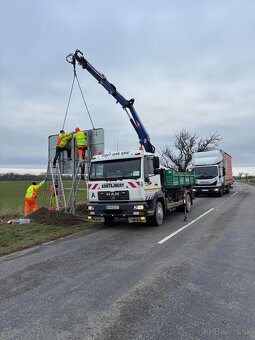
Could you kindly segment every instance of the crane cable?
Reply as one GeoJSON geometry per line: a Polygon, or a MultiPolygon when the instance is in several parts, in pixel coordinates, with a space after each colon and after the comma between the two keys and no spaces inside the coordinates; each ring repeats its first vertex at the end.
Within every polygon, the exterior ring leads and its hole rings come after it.
{"type": "Polygon", "coordinates": [[[72,94],[75,80],[76,79],[78,85],[82,96],[85,107],[92,125],[93,129],[95,129],[95,127],[90,114],[85,98],[81,87],[76,73],[76,67],[75,62],[72,62],[73,66],[73,69],[74,75],[71,87],[71,91],[70,92],[67,106],[66,111],[62,128],[64,130],[65,125],[68,112],[70,104],[72,94]]]}
{"type": "Polygon", "coordinates": [[[68,111],[69,109],[70,102],[73,90],[74,83],[75,79],[75,73],[73,79],[72,83],[71,90],[70,92],[67,106],[64,120],[62,128],[63,131],[64,129],[66,120],[68,111]]]}

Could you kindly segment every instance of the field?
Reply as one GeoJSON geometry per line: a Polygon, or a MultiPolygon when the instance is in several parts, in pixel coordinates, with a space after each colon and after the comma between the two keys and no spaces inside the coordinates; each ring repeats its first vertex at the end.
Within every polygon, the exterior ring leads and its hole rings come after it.
{"type": "MultiPolygon", "coordinates": [[[[33,221],[28,224],[7,224],[7,220],[21,218],[23,217],[24,201],[25,192],[31,183],[30,181],[0,181],[0,256],[6,254],[33,246],[51,240],[77,232],[96,225],[85,221],[76,225],[71,226],[51,225],[40,224],[33,221]]],[[[45,187],[41,187],[38,192],[37,204],[39,208],[43,206],[48,207],[50,200],[50,184],[52,183],[47,181],[45,187]]],[[[86,183],[81,181],[77,198],[77,204],[86,204],[86,183]]],[[[64,185],[66,196],[67,198],[68,196],[71,184],[71,181],[64,181],[64,185]]]]}
{"type": "Polygon", "coordinates": [[[255,179],[254,178],[252,179],[244,179],[238,180],[241,182],[252,185],[255,185],[255,179]]]}
{"type": "MultiPolygon", "coordinates": [[[[24,198],[26,191],[28,187],[31,183],[31,181],[0,181],[0,214],[5,210],[12,210],[20,213],[20,217],[23,213],[24,203],[24,198]]],[[[51,181],[47,181],[45,185],[38,190],[38,194],[37,201],[39,207],[43,206],[48,207],[50,200],[50,187],[51,181]]],[[[86,203],[87,196],[86,185],[86,181],[80,181],[79,189],[77,197],[77,204],[82,204],[86,203]]],[[[70,186],[71,188],[71,181],[64,181],[64,185],[66,197],[68,197],[70,186]]]]}

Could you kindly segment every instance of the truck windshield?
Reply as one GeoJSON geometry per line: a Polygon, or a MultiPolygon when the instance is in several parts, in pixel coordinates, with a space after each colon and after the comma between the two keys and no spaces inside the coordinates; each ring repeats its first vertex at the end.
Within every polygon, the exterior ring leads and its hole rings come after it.
{"type": "Polygon", "coordinates": [[[136,179],[140,178],[141,174],[141,160],[139,157],[134,159],[127,159],[115,160],[99,162],[91,162],[90,174],[89,178],[91,181],[96,180],[109,180],[132,179],[136,179]]]}
{"type": "Polygon", "coordinates": [[[218,171],[216,166],[200,166],[198,167],[194,167],[195,173],[196,178],[199,179],[210,179],[214,178],[218,176],[218,171]]]}

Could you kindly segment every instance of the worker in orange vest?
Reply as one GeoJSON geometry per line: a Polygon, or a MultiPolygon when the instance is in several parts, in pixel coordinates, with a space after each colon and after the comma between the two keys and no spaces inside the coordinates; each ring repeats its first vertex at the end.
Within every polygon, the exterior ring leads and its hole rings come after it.
{"type": "Polygon", "coordinates": [[[75,130],[75,134],[74,132],[73,136],[76,141],[76,145],[79,158],[80,159],[85,160],[85,152],[87,149],[87,143],[86,134],[83,130],[82,132],[79,127],[76,127],[75,130]]]}
{"type": "Polygon", "coordinates": [[[24,216],[27,216],[29,213],[31,207],[33,212],[37,210],[38,208],[36,201],[37,195],[37,191],[46,181],[46,179],[44,180],[38,184],[36,182],[32,182],[32,183],[28,188],[26,192],[25,199],[24,216]]]}
{"type": "Polygon", "coordinates": [[[60,153],[64,151],[65,149],[67,152],[68,160],[71,160],[71,147],[67,146],[67,144],[68,140],[72,139],[72,133],[68,132],[66,134],[64,130],[60,130],[60,133],[59,133],[56,145],[56,154],[53,162],[53,166],[56,166],[56,162],[60,155],[60,153]]]}

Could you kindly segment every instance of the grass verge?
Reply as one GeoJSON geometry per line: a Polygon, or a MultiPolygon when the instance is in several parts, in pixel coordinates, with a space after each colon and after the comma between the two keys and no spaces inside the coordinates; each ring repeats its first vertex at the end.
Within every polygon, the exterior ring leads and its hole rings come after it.
{"type": "Polygon", "coordinates": [[[240,182],[252,185],[255,185],[255,179],[243,179],[239,180],[240,182]]]}
{"type": "Polygon", "coordinates": [[[0,256],[6,255],[11,253],[38,245],[48,241],[52,240],[78,232],[96,226],[95,224],[86,222],[79,225],[72,226],[68,227],[54,226],[37,224],[33,223],[27,224],[8,224],[5,222],[0,222],[0,256]]]}

